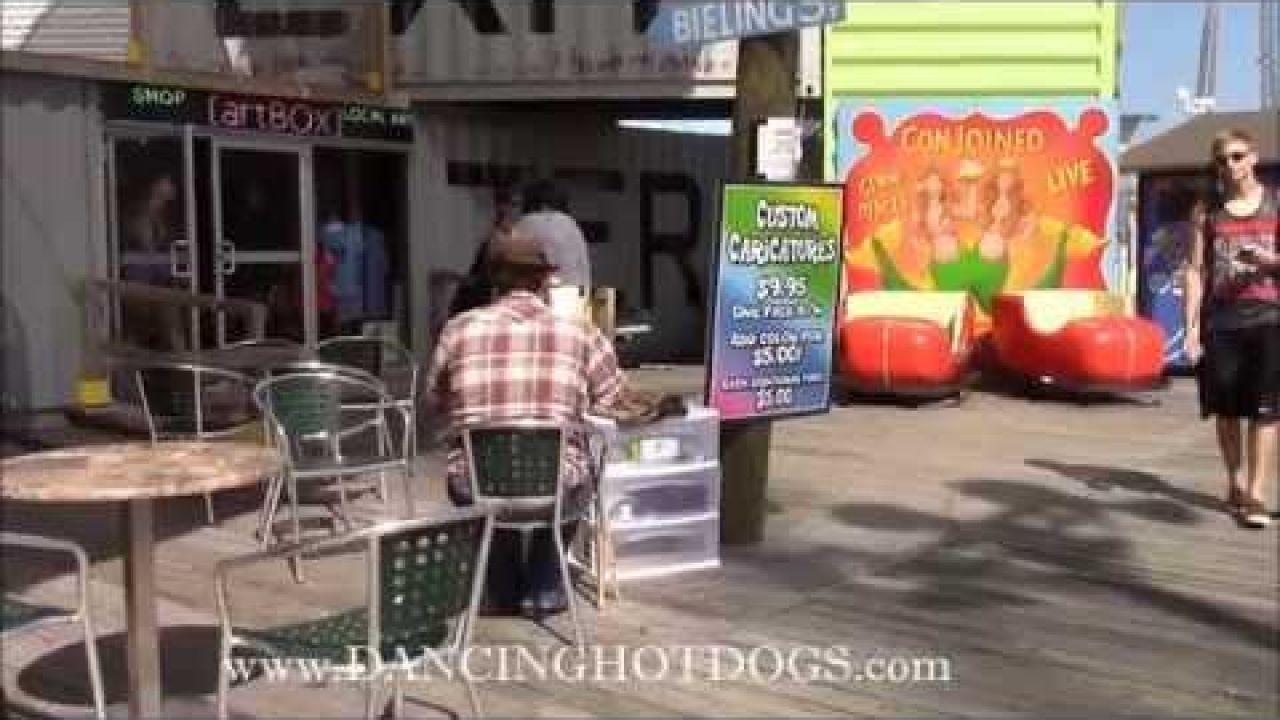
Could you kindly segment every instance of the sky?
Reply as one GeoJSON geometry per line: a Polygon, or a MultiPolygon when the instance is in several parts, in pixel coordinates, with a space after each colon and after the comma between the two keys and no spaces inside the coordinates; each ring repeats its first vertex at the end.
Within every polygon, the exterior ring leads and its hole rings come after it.
{"type": "MultiPolygon", "coordinates": [[[[1123,48],[1120,60],[1120,110],[1124,113],[1150,113],[1160,116],[1160,121],[1145,126],[1135,139],[1140,140],[1186,119],[1175,96],[1179,86],[1194,91],[1199,59],[1199,48],[1205,3],[1188,0],[1148,0],[1124,3],[1123,48]]],[[[1258,2],[1218,2],[1221,8],[1217,108],[1223,111],[1259,108],[1258,19],[1258,2]]]]}

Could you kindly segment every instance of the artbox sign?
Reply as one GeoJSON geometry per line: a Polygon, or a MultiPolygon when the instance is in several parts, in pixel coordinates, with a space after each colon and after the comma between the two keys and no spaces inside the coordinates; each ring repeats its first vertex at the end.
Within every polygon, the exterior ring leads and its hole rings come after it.
{"type": "Polygon", "coordinates": [[[195,89],[145,84],[108,84],[103,87],[104,113],[108,119],[122,119],[179,125],[187,124],[222,129],[309,138],[349,138],[409,142],[413,140],[413,118],[408,110],[367,105],[331,103],[292,98],[213,92],[195,89]]]}
{"type": "Polygon", "coordinates": [[[984,317],[999,292],[1041,288],[1106,288],[1117,269],[1107,265],[1115,190],[1115,126],[1110,108],[1102,103],[1031,101],[987,103],[846,101],[837,112],[837,171],[845,187],[846,233],[845,275],[848,289],[959,290],[971,293],[984,317]]]}

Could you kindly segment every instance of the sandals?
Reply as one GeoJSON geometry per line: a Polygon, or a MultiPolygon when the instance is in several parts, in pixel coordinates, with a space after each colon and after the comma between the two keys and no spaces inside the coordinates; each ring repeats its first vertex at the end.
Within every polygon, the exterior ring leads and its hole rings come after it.
{"type": "Polygon", "coordinates": [[[1239,517],[1242,513],[1247,502],[1247,497],[1244,492],[1234,485],[1231,484],[1226,502],[1226,512],[1234,517],[1239,517]]]}
{"type": "Polygon", "coordinates": [[[1270,516],[1265,505],[1261,501],[1254,499],[1245,500],[1237,517],[1239,521],[1243,526],[1254,529],[1262,529],[1268,527],[1270,523],[1270,516]]]}

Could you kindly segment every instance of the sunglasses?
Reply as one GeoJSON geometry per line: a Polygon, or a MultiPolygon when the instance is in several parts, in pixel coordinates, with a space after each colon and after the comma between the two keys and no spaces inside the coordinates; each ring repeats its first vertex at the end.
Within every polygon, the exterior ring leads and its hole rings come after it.
{"type": "Polygon", "coordinates": [[[1228,163],[1237,164],[1241,162],[1248,157],[1249,153],[1239,151],[1217,156],[1215,159],[1216,163],[1220,165],[1227,165],[1228,163]]]}

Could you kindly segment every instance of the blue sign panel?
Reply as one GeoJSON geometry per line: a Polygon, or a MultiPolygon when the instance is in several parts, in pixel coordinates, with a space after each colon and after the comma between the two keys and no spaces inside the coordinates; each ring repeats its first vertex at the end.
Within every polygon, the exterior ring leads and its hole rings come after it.
{"type": "Polygon", "coordinates": [[[844,205],[843,189],[834,185],[765,184],[732,184],[724,186],[715,274],[714,322],[707,346],[707,405],[716,408],[725,422],[780,418],[828,411],[830,405],[835,325],[838,312],[844,205]]]}
{"type": "Polygon", "coordinates": [[[799,28],[837,23],[845,19],[846,3],[842,0],[730,0],[718,2],[699,2],[695,0],[665,0],[649,29],[649,37],[656,45],[698,45],[744,37],[790,31],[799,28]]]}

